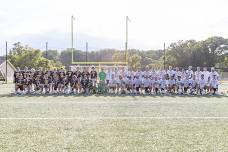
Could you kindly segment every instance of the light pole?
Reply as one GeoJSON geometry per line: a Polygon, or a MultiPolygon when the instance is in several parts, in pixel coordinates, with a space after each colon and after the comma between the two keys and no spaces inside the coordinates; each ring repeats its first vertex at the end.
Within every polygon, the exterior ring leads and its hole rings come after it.
{"type": "Polygon", "coordinates": [[[5,56],[6,60],[6,70],[5,68],[6,72],[6,75],[5,80],[7,85],[8,70],[8,44],[6,40],[6,58],[5,56]]]}
{"type": "Polygon", "coordinates": [[[164,64],[163,62],[164,66],[164,71],[165,69],[166,64],[165,66],[166,62],[165,64],[166,57],[165,59],[166,55],[166,54],[165,50],[166,52],[165,46],[165,42],[164,45],[164,64]]]}
{"type": "Polygon", "coordinates": [[[73,58],[74,54],[73,53],[74,49],[73,40],[74,40],[73,33],[73,21],[75,20],[74,16],[71,16],[71,44],[72,58],[72,63],[74,60],[74,56],[73,58]]]}
{"type": "Polygon", "coordinates": [[[86,64],[87,66],[88,58],[88,42],[86,42],[86,64]]]}
{"type": "Polygon", "coordinates": [[[48,68],[48,42],[46,42],[46,71],[48,68]]]}
{"type": "Polygon", "coordinates": [[[126,57],[125,55],[126,61],[127,63],[128,61],[128,22],[130,21],[128,16],[126,16],[126,37],[125,50],[126,54],[125,52],[126,57]]]}

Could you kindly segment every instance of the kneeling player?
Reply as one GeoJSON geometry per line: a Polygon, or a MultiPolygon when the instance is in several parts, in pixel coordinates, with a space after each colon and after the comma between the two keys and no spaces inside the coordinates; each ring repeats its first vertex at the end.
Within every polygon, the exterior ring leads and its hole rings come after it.
{"type": "Polygon", "coordinates": [[[140,93],[141,79],[140,81],[139,76],[135,76],[137,77],[134,79],[134,85],[136,92],[136,94],[140,94],[140,93]]]}
{"type": "Polygon", "coordinates": [[[172,77],[171,75],[171,79],[169,80],[169,84],[168,89],[169,93],[175,93],[176,82],[173,75],[172,77]]]}
{"type": "Polygon", "coordinates": [[[157,77],[156,76],[153,83],[154,87],[154,91],[156,95],[157,94],[159,93],[160,83],[157,77]]]}
{"type": "Polygon", "coordinates": [[[116,88],[117,84],[114,74],[112,74],[111,79],[109,81],[108,85],[109,89],[109,93],[116,93],[116,88]]]}
{"type": "Polygon", "coordinates": [[[143,81],[143,85],[145,94],[149,94],[150,92],[150,81],[147,75],[146,75],[143,81]]]}
{"type": "Polygon", "coordinates": [[[161,80],[160,81],[160,89],[162,94],[165,94],[167,86],[167,84],[166,86],[167,82],[164,76],[163,76],[161,80]]]}
{"type": "Polygon", "coordinates": [[[132,77],[131,76],[127,76],[126,83],[127,94],[128,93],[133,93],[133,84],[132,77]]]}

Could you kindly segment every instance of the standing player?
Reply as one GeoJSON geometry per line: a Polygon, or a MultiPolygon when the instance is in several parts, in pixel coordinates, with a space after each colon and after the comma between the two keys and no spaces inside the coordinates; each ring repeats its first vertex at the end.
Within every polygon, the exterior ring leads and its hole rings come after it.
{"type": "Polygon", "coordinates": [[[219,83],[216,75],[213,75],[211,80],[210,85],[211,88],[210,89],[212,94],[215,95],[217,90],[218,90],[218,87],[219,83]]]}
{"type": "Polygon", "coordinates": [[[194,73],[192,69],[192,66],[189,66],[187,71],[186,69],[186,74],[188,78],[188,79],[192,79],[194,73]]]}
{"type": "Polygon", "coordinates": [[[204,74],[202,74],[200,80],[199,81],[199,85],[200,93],[201,95],[205,94],[206,88],[206,81],[204,77],[204,74]]]}
{"type": "Polygon", "coordinates": [[[92,84],[91,83],[91,88],[90,88],[93,93],[97,92],[96,91],[97,75],[97,73],[94,66],[92,66],[92,70],[90,72],[90,76],[92,84]]]}
{"type": "Polygon", "coordinates": [[[182,81],[181,76],[178,76],[176,82],[177,93],[179,94],[183,94],[183,86],[184,86],[182,81]]]}

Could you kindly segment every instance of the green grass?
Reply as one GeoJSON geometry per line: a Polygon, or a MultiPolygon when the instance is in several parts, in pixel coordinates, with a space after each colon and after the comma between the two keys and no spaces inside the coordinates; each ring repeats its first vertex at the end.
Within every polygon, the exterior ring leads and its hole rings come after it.
{"type": "MultiPolygon", "coordinates": [[[[91,96],[87,97],[81,96],[20,96],[8,95],[12,89],[13,85],[0,85],[0,151],[40,151],[90,151],[94,152],[111,151],[117,152],[122,151],[132,152],[145,151],[171,151],[175,152],[182,151],[203,151],[207,152],[228,151],[228,96],[222,96],[149,96],[91,96]]],[[[227,90],[227,86],[223,86],[223,90],[227,90]]]]}

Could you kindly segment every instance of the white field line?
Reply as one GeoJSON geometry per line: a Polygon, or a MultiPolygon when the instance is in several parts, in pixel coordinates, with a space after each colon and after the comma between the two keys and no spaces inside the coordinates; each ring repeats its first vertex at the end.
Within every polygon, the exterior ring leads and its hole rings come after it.
{"type": "Polygon", "coordinates": [[[128,120],[143,119],[160,120],[171,120],[188,119],[205,120],[221,120],[228,119],[228,117],[7,117],[3,118],[0,118],[0,120],[128,120]]]}
{"type": "Polygon", "coordinates": [[[18,101],[0,102],[0,106],[2,104],[113,104],[118,103],[116,104],[125,103],[129,104],[134,103],[132,104],[139,103],[149,103],[153,104],[168,103],[186,104],[203,103],[207,104],[210,103],[216,104],[219,103],[228,103],[227,101],[223,100],[214,102],[213,100],[209,101],[203,101],[187,100],[189,101],[184,100],[180,101],[172,100],[164,100],[160,101],[155,99],[156,100],[150,99],[151,100],[145,99],[143,101],[137,100],[124,100],[118,101],[118,99],[114,99],[114,101],[110,101],[107,99],[103,101],[95,101],[97,100],[91,101],[77,101],[79,100],[71,101],[37,101],[32,101],[34,102],[28,101],[30,102],[22,101],[18,101]]]}

